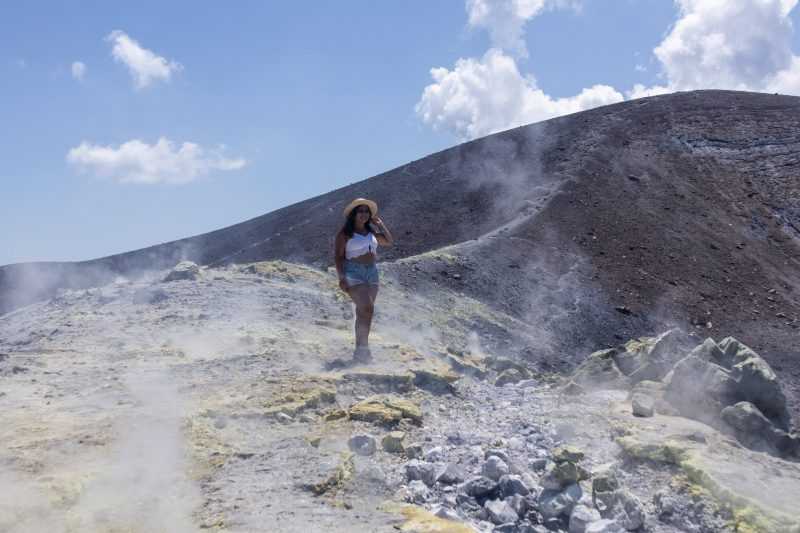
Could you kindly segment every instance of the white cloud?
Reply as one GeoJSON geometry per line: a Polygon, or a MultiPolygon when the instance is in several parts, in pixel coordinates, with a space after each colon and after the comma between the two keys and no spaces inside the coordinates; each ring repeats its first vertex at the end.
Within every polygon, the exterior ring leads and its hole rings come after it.
{"type": "Polygon", "coordinates": [[[139,43],[120,30],[115,30],[108,35],[106,39],[113,44],[112,53],[115,60],[127,66],[137,89],[146,88],[156,81],[162,81],[169,82],[174,73],[181,70],[182,66],[178,63],[157,55],[153,52],[140,46],[139,43]]]}
{"type": "Polygon", "coordinates": [[[86,71],[87,67],[84,63],[79,61],[74,61],[71,66],[71,71],[73,78],[79,81],[83,81],[86,71]]]}
{"type": "Polygon", "coordinates": [[[663,89],[667,91],[720,88],[757,91],[776,91],[800,94],[800,62],[791,49],[793,29],[789,15],[799,0],[675,0],[679,11],[679,18],[663,41],[653,51],[660,64],[666,83],[660,87],[634,89],[629,94],[645,94],[663,89]]]}
{"type": "Polygon", "coordinates": [[[128,141],[116,148],[112,146],[102,146],[84,142],[67,153],[67,161],[83,172],[90,172],[99,177],[112,179],[121,183],[160,184],[183,184],[188,183],[214,170],[225,171],[240,169],[247,163],[244,159],[227,159],[218,151],[208,152],[195,143],[185,142],[178,147],[170,140],[162,137],[153,146],[139,140],[128,141]]]}
{"type": "Polygon", "coordinates": [[[459,59],[452,71],[445,68],[430,69],[434,83],[426,87],[415,111],[422,120],[436,129],[445,129],[464,139],[470,139],[524,124],[624,100],[623,95],[611,87],[604,85],[597,85],[584,89],[577,95],[565,98],[553,98],[538,88],[535,79],[521,76],[514,59],[498,49],[491,49],[480,59],[459,59]]]}
{"type": "Polygon", "coordinates": [[[466,7],[468,18],[468,22],[471,27],[484,28],[488,31],[494,47],[503,49],[526,58],[528,54],[523,38],[524,34],[524,25],[546,8],[574,7],[579,9],[581,0],[467,0],[466,7]]]}

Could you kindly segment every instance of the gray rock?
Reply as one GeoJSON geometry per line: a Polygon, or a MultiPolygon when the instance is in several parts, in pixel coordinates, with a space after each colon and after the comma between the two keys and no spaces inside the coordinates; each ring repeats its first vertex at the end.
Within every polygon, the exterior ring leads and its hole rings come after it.
{"type": "Polygon", "coordinates": [[[195,280],[199,277],[200,269],[194,262],[188,261],[181,261],[171,270],[163,280],[164,282],[168,282],[180,280],[195,280]]]}
{"type": "Polygon", "coordinates": [[[405,447],[405,452],[406,456],[410,459],[417,459],[422,458],[423,454],[423,446],[419,443],[412,443],[405,447]]]}
{"type": "Polygon", "coordinates": [[[590,355],[572,374],[572,381],[578,385],[586,389],[629,389],[630,380],[623,374],[617,366],[614,357],[619,349],[609,349],[595,352],[590,355]]]}
{"type": "Polygon", "coordinates": [[[431,511],[436,517],[452,521],[461,521],[461,518],[456,511],[453,510],[444,506],[437,506],[431,511]]]}
{"type": "Polygon", "coordinates": [[[495,481],[483,476],[476,476],[468,480],[459,487],[460,491],[474,498],[479,498],[488,497],[493,494],[498,490],[498,485],[495,481]]]}
{"type": "Polygon", "coordinates": [[[407,479],[411,480],[422,480],[426,485],[431,486],[435,484],[437,476],[437,470],[436,465],[414,459],[405,464],[405,471],[407,479]]]}
{"type": "Polygon", "coordinates": [[[512,507],[506,502],[502,500],[487,500],[483,507],[487,510],[489,519],[495,524],[515,523],[519,517],[512,507]]]}
{"type": "Polygon", "coordinates": [[[778,428],[769,420],[763,414],[756,406],[749,402],[739,402],[731,406],[724,408],[721,413],[721,418],[731,429],[738,440],[745,446],[751,449],[778,455],[791,457],[797,454],[798,448],[795,440],[786,432],[778,428]]]}
{"type": "Polygon", "coordinates": [[[484,454],[484,458],[487,459],[492,456],[496,456],[503,460],[506,464],[510,463],[509,457],[505,450],[498,448],[489,448],[484,454]]]}
{"type": "Polygon", "coordinates": [[[403,453],[405,450],[403,444],[406,435],[405,432],[399,431],[392,431],[383,437],[381,442],[383,450],[392,453],[403,453]]]}
{"type": "Polygon", "coordinates": [[[420,504],[425,502],[431,497],[431,490],[420,480],[413,480],[408,485],[408,489],[410,497],[412,503],[420,504]]]}
{"type": "Polygon", "coordinates": [[[503,476],[509,474],[509,468],[505,461],[496,456],[490,456],[484,463],[482,467],[482,475],[495,481],[499,480],[503,476]]]}
{"type": "Polygon", "coordinates": [[[530,492],[529,487],[525,484],[520,476],[514,475],[504,475],[499,480],[499,487],[501,495],[505,497],[516,495],[527,496],[530,492]]]}
{"type": "Polygon", "coordinates": [[[632,407],[632,412],[634,416],[645,417],[651,417],[654,415],[655,405],[655,400],[650,396],[642,392],[638,392],[633,394],[631,401],[632,407]]]}
{"type": "Polygon", "coordinates": [[[595,509],[582,504],[578,504],[573,509],[570,515],[569,526],[569,533],[585,533],[587,526],[591,523],[599,520],[602,518],[599,512],[595,509]]]}
{"type": "Polygon", "coordinates": [[[441,446],[437,446],[427,451],[424,455],[425,460],[429,462],[438,462],[444,460],[444,452],[441,446]]]}
{"type": "Polygon", "coordinates": [[[598,521],[590,523],[585,529],[585,533],[625,533],[626,530],[614,520],[610,519],[602,519],[598,521]]]}
{"type": "Polygon", "coordinates": [[[350,450],[359,455],[366,456],[374,454],[377,448],[377,444],[375,438],[369,435],[354,435],[348,441],[348,446],[350,450]]]}
{"type": "Polygon", "coordinates": [[[720,411],[726,406],[735,403],[737,385],[726,370],[717,364],[706,360],[695,355],[690,355],[678,362],[672,370],[672,377],[665,393],[665,399],[677,409],[684,416],[691,418],[713,425],[718,423],[720,411]]]}
{"type": "Polygon", "coordinates": [[[462,469],[457,464],[449,463],[442,472],[438,475],[437,480],[440,483],[447,485],[452,485],[460,483],[464,481],[465,475],[462,469]]]}
{"type": "Polygon", "coordinates": [[[574,484],[567,487],[562,491],[552,490],[547,490],[540,495],[538,502],[538,507],[540,512],[544,518],[555,518],[562,515],[568,516],[577,503],[580,501],[583,494],[582,490],[578,484],[574,484]]]}
{"type": "MultiPolygon", "coordinates": [[[[733,365],[731,372],[732,377],[736,380],[738,396],[744,400],[748,401],[757,406],[762,413],[784,431],[789,427],[790,417],[786,405],[786,399],[776,375],[768,363],[751,350],[746,359],[733,365]]],[[[737,358],[749,349],[745,348],[737,351],[737,358]]]]}
{"type": "Polygon", "coordinates": [[[625,489],[617,491],[617,500],[612,512],[614,520],[626,530],[631,531],[638,529],[644,524],[646,516],[643,505],[638,498],[625,489]]]}
{"type": "Polygon", "coordinates": [[[592,481],[592,503],[602,514],[610,509],[616,502],[616,493],[620,486],[616,475],[612,472],[606,472],[595,475],[592,481]]]}

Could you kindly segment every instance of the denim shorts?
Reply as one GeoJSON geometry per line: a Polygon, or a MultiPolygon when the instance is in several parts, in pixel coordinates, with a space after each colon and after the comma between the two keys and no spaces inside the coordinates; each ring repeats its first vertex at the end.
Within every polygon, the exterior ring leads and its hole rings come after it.
{"type": "Polygon", "coordinates": [[[344,273],[348,286],[352,286],[362,284],[379,285],[379,273],[376,264],[362,264],[352,261],[346,260],[344,264],[344,273]]]}

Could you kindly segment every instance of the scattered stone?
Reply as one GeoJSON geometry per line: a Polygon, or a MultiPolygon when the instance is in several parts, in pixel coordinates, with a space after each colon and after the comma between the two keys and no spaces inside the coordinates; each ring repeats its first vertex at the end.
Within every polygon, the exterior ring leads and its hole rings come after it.
{"type": "Polygon", "coordinates": [[[644,393],[638,392],[633,395],[631,400],[632,408],[632,412],[634,416],[645,417],[651,417],[654,415],[655,405],[655,400],[650,396],[644,393]]]}
{"type": "Polygon", "coordinates": [[[423,457],[423,448],[422,444],[418,443],[413,443],[405,447],[405,452],[406,456],[410,459],[419,459],[423,457]]]}
{"type": "Polygon", "coordinates": [[[427,451],[424,455],[425,460],[429,462],[436,462],[444,460],[444,452],[442,447],[437,446],[427,451]]]}
{"type": "Polygon", "coordinates": [[[629,531],[637,530],[644,524],[646,515],[643,505],[638,498],[625,489],[617,491],[617,501],[611,513],[615,521],[625,529],[629,531]]]}
{"type": "Polygon", "coordinates": [[[579,504],[574,507],[570,515],[569,526],[569,533],[585,533],[587,526],[591,523],[600,520],[602,517],[598,511],[585,505],[579,504]]]}
{"type": "Polygon", "coordinates": [[[498,490],[498,485],[495,481],[483,476],[476,476],[468,480],[459,487],[459,490],[465,494],[474,498],[483,498],[488,497],[493,494],[498,490]]]}
{"type": "Polygon", "coordinates": [[[454,485],[463,482],[465,476],[463,470],[457,465],[453,463],[449,463],[445,468],[438,476],[437,481],[440,483],[447,485],[454,485]]]}
{"type": "Polygon", "coordinates": [[[484,458],[487,459],[492,456],[495,456],[499,458],[507,464],[510,463],[510,459],[505,451],[499,448],[489,448],[484,454],[484,458]]]}
{"type": "Polygon", "coordinates": [[[574,507],[581,499],[583,495],[582,490],[578,484],[572,484],[561,491],[557,490],[546,490],[540,495],[538,505],[539,510],[543,517],[548,518],[555,518],[563,515],[568,516],[574,507]]]}
{"type": "Polygon", "coordinates": [[[517,514],[511,506],[506,502],[502,500],[487,500],[484,506],[488,513],[490,520],[495,524],[515,523],[519,518],[517,514]]]}
{"type": "Polygon", "coordinates": [[[421,504],[426,502],[431,497],[431,492],[427,485],[422,480],[412,480],[408,485],[408,492],[411,503],[421,504]]]}
{"type": "Polygon", "coordinates": [[[411,481],[416,480],[420,480],[428,486],[432,486],[435,484],[437,476],[437,470],[436,465],[414,459],[405,464],[405,469],[406,477],[411,481]]]}
{"type": "Polygon", "coordinates": [[[610,519],[603,519],[593,522],[586,526],[585,533],[625,533],[626,530],[614,520],[610,519]]]}
{"type": "Polygon", "coordinates": [[[562,446],[557,448],[553,452],[553,457],[556,462],[569,462],[576,463],[584,459],[585,455],[582,451],[574,447],[568,446],[562,446]]]}
{"type": "Polygon", "coordinates": [[[189,261],[181,261],[171,270],[163,280],[163,282],[168,282],[180,280],[196,280],[200,274],[200,268],[196,263],[189,261]]]}
{"type": "Polygon", "coordinates": [[[350,450],[359,455],[366,456],[373,455],[377,449],[376,440],[371,435],[355,435],[349,439],[348,444],[350,450]]]}
{"type": "Polygon", "coordinates": [[[529,487],[525,484],[520,476],[514,475],[505,475],[500,478],[499,483],[500,493],[504,498],[516,495],[525,496],[530,493],[529,487]]]}
{"type": "Polygon", "coordinates": [[[497,482],[502,476],[509,474],[509,468],[505,461],[504,461],[499,457],[492,455],[484,463],[482,467],[482,475],[497,482]]]}
{"type": "Polygon", "coordinates": [[[381,442],[383,450],[390,453],[404,453],[404,449],[403,442],[407,433],[400,431],[392,431],[383,437],[381,442]]]}
{"type": "Polygon", "coordinates": [[[616,500],[616,492],[619,488],[619,482],[616,476],[613,472],[605,472],[594,476],[592,480],[592,504],[602,513],[611,508],[616,500]]]}

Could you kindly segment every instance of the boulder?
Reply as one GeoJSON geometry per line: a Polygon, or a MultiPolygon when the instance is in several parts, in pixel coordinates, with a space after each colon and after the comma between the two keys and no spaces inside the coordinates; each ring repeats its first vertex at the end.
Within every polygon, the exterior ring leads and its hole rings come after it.
{"type": "Polygon", "coordinates": [[[506,502],[502,500],[487,500],[484,505],[490,519],[495,524],[503,524],[516,522],[519,518],[517,514],[511,506],[506,502]]]}
{"type": "Polygon", "coordinates": [[[628,389],[630,384],[629,380],[620,370],[615,362],[614,357],[618,350],[616,349],[608,349],[592,353],[573,373],[571,379],[572,382],[586,389],[628,389]]]}
{"type": "Polygon", "coordinates": [[[520,476],[514,475],[506,475],[500,478],[499,483],[500,493],[504,498],[516,495],[525,496],[530,493],[530,489],[524,482],[520,476]]]}
{"type": "Polygon", "coordinates": [[[181,261],[167,274],[163,280],[163,282],[170,282],[180,280],[197,280],[200,274],[200,268],[196,263],[189,261],[181,261]]]}
{"type": "MultiPolygon", "coordinates": [[[[763,358],[752,352],[747,358],[733,365],[731,369],[731,375],[737,383],[737,396],[757,406],[762,413],[779,427],[785,430],[789,427],[790,417],[786,404],[786,399],[776,375],[770,366],[763,358]]],[[[744,350],[740,350],[736,355],[741,355],[744,350]]]]}
{"type": "Polygon", "coordinates": [[[661,380],[666,375],[676,362],[685,356],[688,352],[689,338],[687,334],[680,329],[674,328],[656,337],[643,337],[637,341],[645,347],[639,349],[643,352],[639,359],[640,365],[628,374],[630,381],[636,383],[646,380],[655,381],[661,380]]]}
{"type": "Polygon", "coordinates": [[[725,406],[735,403],[737,384],[723,367],[696,354],[696,349],[692,355],[687,356],[676,364],[672,371],[672,376],[665,392],[665,399],[685,417],[695,419],[715,426],[719,418],[719,413],[725,406]]]}
{"type": "Polygon", "coordinates": [[[721,418],[729,427],[740,443],[753,450],[789,457],[798,456],[798,440],[777,427],[768,419],[761,412],[756,406],[749,402],[743,401],[722,409],[721,418]]]}
{"type": "Polygon", "coordinates": [[[585,505],[579,504],[574,507],[570,515],[569,526],[569,533],[585,533],[587,527],[590,523],[598,521],[602,518],[598,511],[585,505]]]}

